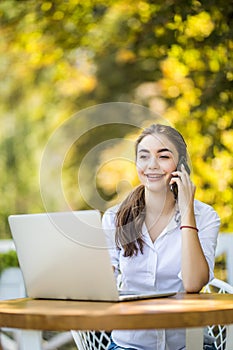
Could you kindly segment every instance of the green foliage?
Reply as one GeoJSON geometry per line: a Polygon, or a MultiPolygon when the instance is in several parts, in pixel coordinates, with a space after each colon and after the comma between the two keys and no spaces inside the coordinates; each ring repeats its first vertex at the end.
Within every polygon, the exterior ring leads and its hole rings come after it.
{"type": "Polygon", "coordinates": [[[4,253],[0,253],[0,275],[4,269],[12,267],[19,267],[19,264],[17,256],[16,251],[12,250],[9,251],[4,253]]]}
{"type": "MultiPolygon", "coordinates": [[[[1,141],[0,146],[1,192],[0,213],[0,237],[10,236],[7,220],[8,214],[44,211],[39,186],[39,169],[41,157],[49,135],[63,122],[76,112],[89,106],[105,102],[130,102],[143,105],[160,114],[181,131],[187,141],[192,162],[194,182],[197,186],[197,197],[215,207],[222,219],[222,230],[233,231],[233,170],[232,99],[233,59],[232,21],[233,5],[225,0],[190,1],[110,0],[78,1],[74,0],[34,1],[2,0],[0,4],[0,124],[1,141]]],[[[76,190],[73,172],[91,145],[96,144],[106,137],[106,130],[96,130],[96,134],[91,133],[85,136],[77,152],[71,150],[65,177],[66,184],[72,197],[76,190]]],[[[105,198],[113,199],[115,193],[109,194],[102,184],[98,189],[105,198]]],[[[75,208],[86,207],[82,199],[80,204],[74,200],[75,208]]],[[[121,139],[130,131],[122,130],[121,139]]],[[[110,130],[109,137],[114,136],[114,130],[110,130]]],[[[95,163],[90,171],[96,170],[95,163]]],[[[97,164],[101,159],[94,159],[97,164]]]]}

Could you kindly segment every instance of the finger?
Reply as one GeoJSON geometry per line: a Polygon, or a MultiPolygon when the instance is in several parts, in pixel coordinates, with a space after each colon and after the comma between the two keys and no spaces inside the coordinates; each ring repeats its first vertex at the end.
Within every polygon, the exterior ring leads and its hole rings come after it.
{"type": "Polygon", "coordinates": [[[172,176],[170,180],[169,184],[177,183],[177,179],[178,181],[180,179],[180,175],[179,177],[177,172],[174,172],[171,174],[172,176]]]}
{"type": "Polygon", "coordinates": [[[181,168],[181,170],[179,175],[182,181],[182,182],[187,183],[191,183],[190,175],[189,174],[186,170],[184,165],[182,163],[181,168]]]}

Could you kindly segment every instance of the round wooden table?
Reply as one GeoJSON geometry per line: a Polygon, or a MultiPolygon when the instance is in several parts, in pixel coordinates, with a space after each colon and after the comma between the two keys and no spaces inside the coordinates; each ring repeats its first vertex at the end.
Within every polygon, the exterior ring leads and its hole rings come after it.
{"type": "MultiPolygon", "coordinates": [[[[170,297],[137,301],[123,302],[95,302],[75,301],[53,300],[36,300],[28,298],[0,301],[0,327],[5,327],[18,328],[26,330],[48,330],[61,331],[74,329],[83,330],[98,330],[103,329],[109,331],[113,329],[151,329],[155,328],[159,329],[199,327],[215,324],[233,324],[233,294],[191,294],[179,293],[174,296],[170,297]]],[[[30,349],[26,341],[23,349],[30,349]]],[[[40,348],[34,346],[34,350],[40,348]]]]}

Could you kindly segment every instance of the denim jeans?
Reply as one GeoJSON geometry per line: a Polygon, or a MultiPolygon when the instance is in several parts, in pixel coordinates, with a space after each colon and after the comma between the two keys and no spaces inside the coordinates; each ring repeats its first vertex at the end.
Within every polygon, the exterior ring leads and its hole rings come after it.
{"type": "Polygon", "coordinates": [[[108,350],[135,350],[137,349],[129,348],[123,348],[119,346],[118,346],[114,343],[112,339],[111,338],[111,342],[108,348],[108,350]]]}
{"type": "Polygon", "coordinates": [[[203,350],[217,350],[214,344],[204,344],[203,350]]]}
{"type": "MultiPolygon", "coordinates": [[[[124,348],[119,346],[114,343],[112,339],[111,338],[111,342],[108,348],[108,350],[136,350],[133,348],[124,348]]],[[[217,350],[214,344],[204,344],[203,350],[217,350]]]]}

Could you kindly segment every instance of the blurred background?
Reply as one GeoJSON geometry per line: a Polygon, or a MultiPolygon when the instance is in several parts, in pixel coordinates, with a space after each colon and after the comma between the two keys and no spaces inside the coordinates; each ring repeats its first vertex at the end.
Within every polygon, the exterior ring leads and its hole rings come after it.
{"type": "MultiPolygon", "coordinates": [[[[132,103],[143,106],[160,115],[179,130],[186,139],[192,164],[193,180],[197,187],[196,197],[213,206],[222,218],[221,232],[233,232],[233,140],[232,95],[233,65],[232,54],[233,50],[232,27],[233,4],[224,0],[187,1],[163,0],[154,1],[116,0],[79,1],[75,0],[37,1],[1,0],[0,5],[0,138],[0,169],[1,173],[0,192],[0,238],[10,238],[7,215],[45,211],[40,191],[40,165],[44,150],[53,132],[78,112],[99,104],[114,102],[132,103]]],[[[66,196],[73,210],[91,208],[92,185],[83,197],[77,185],[77,173],[84,157],[100,143],[106,143],[89,161],[86,171],[95,173],[95,186],[103,199],[105,208],[113,204],[138,183],[133,163],[120,158],[125,151],[124,140],[134,140],[138,131],[133,125],[136,120],[120,125],[112,124],[97,126],[84,134],[70,148],[65,158],[62,174],[66,196]],[[114,145],[105,141],[119,139],[114,145]]],[[[59,203],[55,203],[50,209],[59,210],[59,203]]]]}
{"type": "MultiPolygon", "coordinates": [[[[233,3],[225,0],[150,0],[33,0],[0,0],[0,189],[0,237],[1,241],[0,272],[18,264],[8,225],[8,215],[13,214],[42,212],[47,210],[42,193],[49,197],[49,210],[63,210],[55,180],[59,176],[67,203],[72,210],[95,208],[100,204],[101,212],[117,202],[138,183],[132,152],[133,144],[141,126],[154,121],[153,115],[158,116],[178,129],[187,141],[192,168],[192,178],[197,187],[196,198],[214,206],[221,218],[221,232],[233,232],[233,114],[232,110],[233,50],[233,3]],[[58,174],[56,163],[62,144],[67,145],[68,140],[72,140],[63,154],[58,174]],[[139,113],[126,114],[128,106],[138,106],[139,113]],[[84,117],[95,105],[98,113],[84,117]],[[40,183],[49,168],[49,181],[40,183]],[[103,120],[98,106],[103,106],[105,115],[103,120]],[[125,116],[120,113],[123,104],[125,116]],[[118,104],[117,108],[107,109],[118,104]]],[[[224,249],[219,248],[216,263],[217,277],[233,282],[232,241],[225,239],[233,236],[228,234],[224,238],[224,249]],[[228,275],[226,271],[225,252],[229,248],[227,258],[228,275]]],[[[68,346],[66,338],[59,342],[62,349],[74,348],[72,340],[68,346]]],[[[1,298],[11,298],[8,281],[6,291],[0,293],[1,298]]],[[[12,285],[15,293],[22,294],[12,285]]]]}

